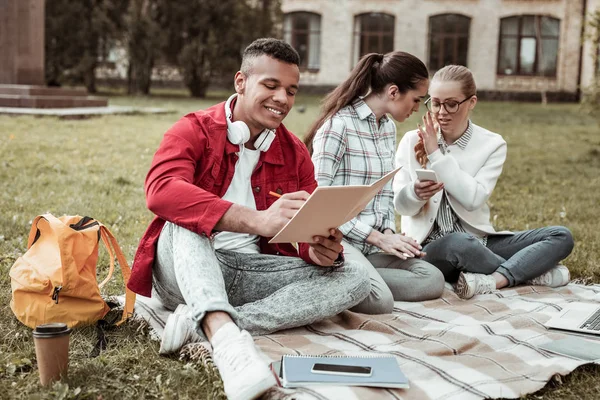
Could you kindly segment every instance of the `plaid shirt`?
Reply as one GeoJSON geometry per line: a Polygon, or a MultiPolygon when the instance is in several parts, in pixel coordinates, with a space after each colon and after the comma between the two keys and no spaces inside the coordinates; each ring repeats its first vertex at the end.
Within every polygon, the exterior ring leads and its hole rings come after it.
{"type": "MultiPolygon", "coordinates": [[[[370,185],[394,169],[394,153],[396,145],[396,125],[386,116],[382,116],[378,124],[374,113],[362,99],[357,99],[350,105],[343,108],[321,126],[317,132],[313,142],[314,151],[312,157],[315,168],[315,176],[319,186],[370,185]]],[[[347,241],[365,254],[371,254],[381,251],[376,247],[365,242],[373,229],[382,232],[386,229],[396,230],[393,197],[392,183],[388,182],[383,188],[357,217],[343,225],[339,228],[347,241]]]]}
{"type": "MultiPolygon", "coordinates": [[[[444,192],[432,230],[423,243],[426,244],[454,232],[466,232],[461,223],[458,217],[451,207],[449,200],[448,202],[447,194],[444,192]]],[[[463,150],[466,148],[472,136],[473,130],[471,121],[469,120],[467,129],[454,144],[463,150]]],[[[448,145],[441,134],[438,138],[438,146],[441,152],[445,155],[448,151],[448,145]]],[[[486,237],[478,238],[485,245],[487,241],[486,237]]]]}

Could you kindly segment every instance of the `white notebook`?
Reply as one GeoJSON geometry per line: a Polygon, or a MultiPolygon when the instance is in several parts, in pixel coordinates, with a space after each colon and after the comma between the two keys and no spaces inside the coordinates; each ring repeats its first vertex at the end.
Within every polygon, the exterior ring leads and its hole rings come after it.
{"type": "Polygon", "coordinates": [[[358,215],[384,186],[393,178],[400,168],[398,168],[370,185],[326,186],[318,187],[311,195],[290,221],[268,242],[271,243],[313,243],[313,237],[318,235],[326,237],[330,236],[329,229],[337,228],[358,215]]]}

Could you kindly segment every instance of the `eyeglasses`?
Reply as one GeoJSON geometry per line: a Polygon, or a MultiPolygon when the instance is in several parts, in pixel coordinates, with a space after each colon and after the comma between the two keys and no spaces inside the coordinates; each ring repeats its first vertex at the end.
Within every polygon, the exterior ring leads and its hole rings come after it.
{"type": "Polygon", "coordinates": [[[425,103],[426,106],[429,111],[436,114],[440,112],[442,107],[442,105],[448,114],[453,114],[457,112],[461,104],[472,98],[474,96],[470,96],[463,100],[459,102],[455,100],[448,100],[444,102],[441,102],[434,100],[430,97],[425,103]]]}

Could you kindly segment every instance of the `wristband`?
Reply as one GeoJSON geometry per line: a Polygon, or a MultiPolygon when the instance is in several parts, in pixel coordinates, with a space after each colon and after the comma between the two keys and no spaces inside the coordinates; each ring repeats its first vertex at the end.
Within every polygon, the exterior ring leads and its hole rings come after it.
{"type": "Polygon", "coordinates": [[[339,253],[338,257],[334,262],[332,266],[333,268],[337,268],[343,266],[345,262],[345,260],[343,254],[344,253],[339,253]]]}

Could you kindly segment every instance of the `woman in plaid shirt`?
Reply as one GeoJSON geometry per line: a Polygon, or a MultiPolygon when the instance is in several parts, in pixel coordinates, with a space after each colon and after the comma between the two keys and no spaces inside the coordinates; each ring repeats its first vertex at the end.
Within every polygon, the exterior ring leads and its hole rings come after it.
{"type": "MultiPolygon", "coordinates": [[[[347,185],[369,185],[394,169],[394,154],[396,146],[396,126],[387,114],[397,121],[403,121],[416,111],[427,92],[428,84],[428,70],[419,59],[405,52],[393,52],[385,55],[373,53],[365,55],[354,68],[349,77],[325,98],[321,114],[305,138],[305,143],[311,152],[317,181],[320,186],[347,185]]],[[[357,217],[338,228],[344,235],[344,253],[347,259],[359,260],[363,265],[370,265],[371,294],[352,311],[373,314],[392,313],[394,301],[419,301],[441,297],[444,285],[443,276],[437,268],[420,258],[424,255],[419,244],[412,238],[396,233],[392,186],[389,182],[357,217]]]]}

